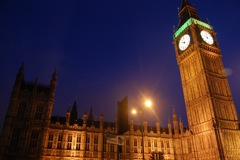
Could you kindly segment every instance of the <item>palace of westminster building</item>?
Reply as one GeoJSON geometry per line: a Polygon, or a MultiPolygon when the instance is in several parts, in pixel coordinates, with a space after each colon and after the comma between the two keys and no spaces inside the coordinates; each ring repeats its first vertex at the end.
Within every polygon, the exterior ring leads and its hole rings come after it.
{"type": "Polygon", "coordinates": [[[182,5],[179,11],[179,23],[177,28],[174,32],[173,38],[177,62],[180,72],[189,127],[184,128],[181,119],[180,121],[174,111],[172,117],[172,122],[168,121],[168,127],[164,128],[160,127],[160,122],[157,121],[155,126],[148,126],[147,121],[143,121],[142,126],[134,125],[133,120],[128,120],[128,101],[127,97],[117,103],[117,118],[116,122],[105,122],[102,113],[98,121],[94,120],[91,108],[88,114],[84,113],[82,117],[78,117],[77,106],[76,101],[71,110],[66,111],[66,116],[60,117],[52,116],[52,109],[54,101],[55,91],[57,81],[56,72],[53,73],[50,84],[45,85],[38,83],[38,79],[31,83],[24,80],[24,68],[21,66],[16,77],[12,92],[1,135],[0,144],[0,160],[54,160],[113,160],[117,159],[126,160],[143,159],[143,149],[145,160],[150,159],[150,152],[162,153],[159,159],[174,160],[240,160],[240,126],[236,110],[226,75],[224,71],[221,52],[216,38],[216,34],[211,25],[203,21],[198,14],[195,7],[186,0],[182,0],[182,5]],[[107,142],[107,136],[110,132],[113,135],[121,135],[124,141],[122,145],[118,145],[107,142]]]}

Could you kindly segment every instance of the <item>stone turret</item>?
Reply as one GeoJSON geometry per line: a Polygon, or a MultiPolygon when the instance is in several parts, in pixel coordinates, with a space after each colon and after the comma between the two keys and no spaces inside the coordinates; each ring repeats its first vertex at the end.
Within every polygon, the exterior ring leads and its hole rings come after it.
{"type": "Polygon", "coordinates": [[[174,133],[175,135],[179,135],[179,131],[178,120],[177,115],[175,109],[173,109],[173,123],[174,133]]]}
{"type": "Polygon", "coordinates": [[[147,124],[148,124],[145,118],[143,121],[144,134],[145,132],[145,135],[148,131],[147,130],[147,124]]]}
{"type": "Polygon", "coordinates": [[[130,124],[130,133],[133,133],[134,131],[134,126],[133,117],[131,115],[130,124]]]}
{"type": "Polygon", "coordinates": [[[67,125],[68,127],[70,120],[70,109],[69,107],[66,113],[66,118],[65,125],[67,125]]]}
{"type": "Polygon", "coordinates": [[[180,118],[180,123],[179,121],[180,131],[182,135],[183,133],[183,123],[181,117],[180,118]]]}
{"type": "Polygon", "coordinates": [[[86,128],[87,126],[87,120],[88,116],[86,112],[83,114],[83,127],[86,128]]]}
{"type": "Polygon", "coordinates": [[[103,130],[104,126],[104,117],[102,113],[101,112],[100,119],[100,129],[103,130]]]}
{"type": "Polygon", "coordinates": [[[168,125],[169,135],[172,136],[172,125],[170,121],[170,117],[168,117],[168,125]]]}
{"type": "Polygon", "coordinates": [[[158,134],[160,134],[160,123],[157,119],[156,124],[157,135],[158,134]]]}

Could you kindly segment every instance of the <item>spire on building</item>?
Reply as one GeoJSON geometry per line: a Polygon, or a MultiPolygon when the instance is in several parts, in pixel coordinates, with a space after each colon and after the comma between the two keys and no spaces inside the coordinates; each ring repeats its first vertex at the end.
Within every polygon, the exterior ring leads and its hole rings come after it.
{"type": "Polygon", "coordinates": [[[70,104],[67,110],[67,113],[70,113],[70,104]]]}
{"type": "MultiPolygon", "coordinates": [[[[19,69],[18,72],[16,79],[16,82],[18,82],[23,80],[24,78],[24,62],[19,69]]],[[[20,83],[21,83],[22,82],[20,82],[20,83]]]]}
{"type": "Polygon", "coordinates": [[[168,117],[168,126],[169,134],[172,135],[172,127],[170,119],[170,117],[168,117]]]}
{"type": "Polygon", "coordinates": [[[187,1],[189,0],[182,0],[182,4],[181,9],[182,9],[187,5],[193,6],[187,1]]]}
{"type": "Polygon", "coordinates": [[[179,11],[179,15],[180,19],[178,27],[182,26],[188,19],[193,18],[198,20],[202,20],[201,19],[197,12],[195,7],[188,2],[188,0],[182,0],[182,6],[180,10],[179,11]]]}
{"type": "Polygon", "coordinates": [[[175,134],[179,134],[179,129],[178,122],[178,118],[174,107],[173,109],[173,122],[174,132],[175,134]]]}
{"type": "Polygon", "coordinates": [[[18,74],[24,74],[24,62],[19,69],[18,74]]]}
{"type": "Polygon", "coordinates": [[[22,64],[18,71],[15,81],[14,88],[13,86],[12,96],[17,95],[19,91],[24,80],[24,64],[22,64]]]}
{"type": "Polygon", "coordinates": [[[51,88],[52,86],[54,90],[56,87],[57,80],[57,76],[56,69],[55,69],[52,75],[51,84],[51,88]]]}
{"type": "Polygon", "coordinates": [[[92,106],[90,106],[90,112],[89,110],[88,120],[93,121],[94,120],[92,112],[92,106]]]}
{"type": "Polygon", "coordinates": [[[66,125],[69,125],[70,117],[70,107],[68,107],[66,114],[66,125]]]}
{"type": "Polygon", "coordinates": [[[173,109],[173,121],[178,121],[177,115],[174,107],[173,109]]]}
{"type": "Polygon", "coordinates": [[[77,119],[78,114],[76,102],[75,100],[71,111],[70,119],[70,123],[73,124],[74,124],[77,119]]]}

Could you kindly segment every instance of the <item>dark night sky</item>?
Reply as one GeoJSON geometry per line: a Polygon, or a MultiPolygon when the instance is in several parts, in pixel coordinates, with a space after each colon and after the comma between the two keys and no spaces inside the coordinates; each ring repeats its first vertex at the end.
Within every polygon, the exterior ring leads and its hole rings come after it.
{"type": "MultiPolygon", "coordinates": [[[[178,9],[181,5],[181,0],[96,0],[64,0],[51,1],[37,0],[21,1],[1,0],[0,5],[0,66],[1,70],[0,91],[0,103],[1,111],[0,116],[1,128],[4,119],[15,78],[19,67],[24,63],[26,80],[33,81],[37,75],[40,83],[50,83],[52,73],[56,68],[58,78],[53,115],[65,116],[66,111],[76,99],[80,118],[85,110],[87,113],[91,104],[93,108],[93,114],[98,117],[102,111],[105,121],[115,121],[117,101],[129,96],[129,109],[133,106],[140,106],[142,97],[151,97],[154,103],[154,113],[144,110],[144,117],[154,125],[153,113],[159,118],[162,125],[166,126],[168,118],[172,116],[173,104],[178,114],[183,118],[185,127],[187,123],[179,71],[176,61],[173,43],[173,26],[178,26],[178,9]]],[[[199,14],[203,20],[208,19],[216,32],[219,43],[221,47],[225,67],[233,72],[229,75],[229,81],[237,110],[240,115],[240,67],[239,63],[240,57],[240,9],[240,0],[221,1],[217,0],[188,0],[196,6],[199,14]]]]}

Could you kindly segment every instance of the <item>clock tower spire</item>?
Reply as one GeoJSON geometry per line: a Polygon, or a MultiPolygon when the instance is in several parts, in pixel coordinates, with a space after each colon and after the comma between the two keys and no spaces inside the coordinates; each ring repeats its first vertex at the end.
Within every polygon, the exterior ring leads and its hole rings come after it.
{"type": "Polygon", "coordinates": [[[182,85],[188,120],[190,130],[192,134],[192,140],[194,144],[194,155],[191,156],[197,159],[212,159],[216,160],[223,159],[240,159],[240,134],[238,117],[229,85],[222,61],[222,55],[217,41],[216,34],[211,25],[201,20],[200,16],[198,15],[195,7],[186,0],[182,0],[182,6],[179,11],[179,25],[173,36],[177,62],[179,67],[182,83],[182,85]]]}
{"type": "Polygon", "coordinates": [[[180,19],[179,26],[183,25],[188,19],[193,18],[198,20],[202,20],[201,19],[197,13],[196,8],[187,1],[189,0],[182,0],[182,5],[180,10],[179,11],[179,15],[180,19]]]}

